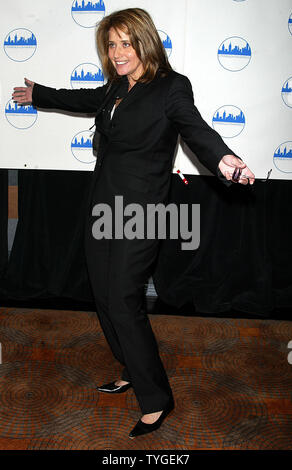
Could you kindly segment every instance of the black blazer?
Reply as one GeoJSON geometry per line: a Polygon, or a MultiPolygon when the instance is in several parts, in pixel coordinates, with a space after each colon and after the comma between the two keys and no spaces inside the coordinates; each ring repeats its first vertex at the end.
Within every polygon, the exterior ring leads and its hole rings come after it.
{"type": "Polygon", "coordinates": [[[187,77],[172,70],[167,76],[163,78],[158,72],[152,82],[146,84],[138,82],[127,94],[128,81],[126,75],[115,82],[114,81],[107,94],[109,83],[95,89],[86,89],[72,90],[51,88],[35,83],[33,90],[33,105],[42,108],[52,108],[81,113],[96,113],[95,125],[102,137],[98,151],[95,173],[95,180],[101,170],[103,174],[103,181],[112,194],[127,195],[132,198],[162,202],[166,202],[170,183],[173,158],[179,134],[203,164],[225,184],[230,185],[218,168],[218,163],[225,154],[236,155],[224,142],[219,134],[204,121],[194,103],[192,87],[187,77]],[[111,121],[110,112],[117,96],[125,96],[115,111],[111,121]]]}

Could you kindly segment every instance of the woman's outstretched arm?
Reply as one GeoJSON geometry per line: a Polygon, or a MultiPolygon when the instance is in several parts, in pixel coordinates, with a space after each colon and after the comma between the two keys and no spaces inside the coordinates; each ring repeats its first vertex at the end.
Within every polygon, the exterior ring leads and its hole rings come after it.
{"type": "Polygon", "coordinates": [[[84,88],[76,90],[64,89],[57,89],[38,84],[25,78],[26,87],[15,87],[12,97],[19,104],[32,104],[37,107],[44,108],[58,109],[66,111],[81,113],[95,113],[98,108],[101,104],[106,92],[107,84],[101,87],[94,89],[86,89],[84,88]]]}
{"type": "MultiPolygon", "coordinates": [[[[255,176],[242,161],[225,143],[219,134],[205,122],[195,105],[191,83],[187,77],[178,73],[169,87],[165,110],[166,114],[191,150],[197,155],[199,159],[210,171],[221,179],[227,185],[231,184],[230,182],[233,172],[236,167],[241,167],[244,174],[250,177],[250,183],[253,183],[255,176]]],[[[248,184],[248,179],[242,178],[238,181],[243,184],[248,184]]]]}

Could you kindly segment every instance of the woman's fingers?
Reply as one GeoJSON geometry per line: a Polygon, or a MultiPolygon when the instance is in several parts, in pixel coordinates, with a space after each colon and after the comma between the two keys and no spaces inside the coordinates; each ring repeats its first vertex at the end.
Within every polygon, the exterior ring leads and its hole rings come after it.
{"type": "Polygon", "coordinates": [[[31,93],[27,91],[29,90],[26,88],[18,88],[13,89],[15,90],[12,95],[13,100],[17,102],[18,103],[27,103],[31,102],[31,93]]]}
{"type": "Polygon", "coordinates": [[[27,92],[26,94],[26,91],[16,91],[14,92],[13,92],[12,96],[15,97],[20,98],[26,96],[27,92]]]}
{"type": "Polygon", "coordinates": [[[28,103],[29,101],[30,100],[26,97],[22,97],[20,98],[16,98],[13,100],[19,103],[28,103]]]}
{"type": "Polygon", "coordinates": [[[255,180],[255,176],[253,175],[254,176],[250,176],[247,174],[242,174],[238,182],[241,184],[245,185],[250,184],[254,184],[255,180]]]}
{"type": "Polygon", "coordinates": [[[16,92],[25,92],[27,91],[27,87],[15,87],[14,90],[16,92]]]}
{"type": "Polygon", "coordinates": [[[12,96],[13,100],[17,102],[18,103],[31,103],[32,99],[32,89],[35,83],[31,81],[26,78],[24,79],[26,86],[27,87],[14,87],[12,96]]]}
{"type": "MultiPolygon", "coordinates": [[[[240,177],[237,182],[238,183],[245,185],[250,184],[254,184],[255,180],[255,176],[247,167],[242,170],[240,177]]],[[[227,180],[232,180],[233,182],[233,178],[234,172],[229,169],[223,172],[224,175],[227,180]]]]}
{"type": "Polygon", "coordinates": [[[27,88],[19,87],[15,87],[13,92],[12,97],[15,98],[19,99],[24,96],[25,96],[27,92],[27,88]]]}
{"type": "Polygon", "coordinates": [[[240,184],[247,185],[249,182],[248,178],[240,178],[240,180],[238,181],[240,184]]]}
{"type": "Polygon", "coordinates": [[[247,167],[243,170],[241,177],[245,179],[247,183],[245,184],[254,184],[255,180],[255,176],[253,172],[247,167]]]}

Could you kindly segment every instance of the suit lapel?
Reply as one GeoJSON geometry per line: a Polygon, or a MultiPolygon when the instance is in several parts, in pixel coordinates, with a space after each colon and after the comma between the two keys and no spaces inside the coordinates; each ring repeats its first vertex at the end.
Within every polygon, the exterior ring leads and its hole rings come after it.
{"type": "Polygon", "coordinates": [[[113,84],[108,92],[105,96],[100,106],[97,110],[96,112],[96,116],[98,116],[102,111],[105,107],[108,102],[112,99],[114,95],[118,90],[120,86],[120,82],[116,82],[118,83],[113,84]]]}
{"type": "Polygon", "coordinates": [[[105,96],[103,101],[98,109],[97,109],[95,121],[96,129],[100,132],[107,135],[110,131],[111,122],[115,120],[119,113],[126,109],[128,105],[136,100],[137,101],[142,95],[148,91],[148,87],[152,85],[156,80],[156,76],[151,83],[147,83],[137,82],[128,93],[128,80],[127,76],[122,76],[120,80],[113,84],[108,92],[105,96]],[[115,99],[120,97],[123,98],[115,110],[112,120],[110,118],[110,111],[113,105],[114,105],[115,99]],[[99,116],[103,111],[107,111],[100,119],[99,116]]]}
{"type": "MultiPolygon", "coordinates": [[[[149,83],[145,83],[137,82],[133,88],[127,93],[125,93],[125,83],[128,87],[128,80],[125,75],[120,81],[112,85],[111,88],[106,95],[101,105],[97,110],[96,117],[97,117],[113,98],[117,98],[120,94],[120,90],[123,95],[123,99],[118,106],[114,112],[113,119],[116,115],[119,112],[129,105],[132,102],[138,99],[145,93],[147,92],[147,87],[151,85],[156,79],[149,83]]],[[[99,173],[98,167],[95,167],[91,184],[90,197],[99,173]]],[[[97,119],[96,122],[96,127],[101,133],[108,134],[108,130],[106,127],[101,129],[97,126],[97,119]]]]}
{"type": "Polygon", "coordinates": [[[96,116],[101,112],[114,96],[117,98],[120,97],[124,97],[118,106],[115,111],[114,116],[122,109],[133,101],[137,99],[146,91],[148,86],[149,86],[159,78],[159,74],[157,74],[155,78],[149,83],[137,82],[133,88],[128,93],[128,80],[127,76],[122,76],[117,82],[113,84],[108,92],[99,108],[97,109],[96,116]]]}
{"type": "Polygon", "coordinates": [[[113,120],[118,113],[122,110],[130,103],[134,100],[138,99],[141,94],[145,89],[148,84],[138,82],[128,93],[128,81],[127,76],[123,76],[119,81],[113,84],[108,92],[105,96],[101,104],[97,110],[95,117],[95,122],[96,128],[100,133],[108,134],[110,127],[111,122],[110,115],[110,111],[114,103],[117,98],[123,98],[115,110],[113,117],[113,120]],[[104,112],[103,116],[99,115],[104,112]]]}
{"type": "Polygon", "coordinates": [[[138,82],[137,82],[131,90],[125,95],[120,103],[117,107],[114,113],[113,118],[114,119],[118,114],[120,112],[125,108],[131,103],[136,100],[145,92],[147,87],[149,84],[138,82]]]}

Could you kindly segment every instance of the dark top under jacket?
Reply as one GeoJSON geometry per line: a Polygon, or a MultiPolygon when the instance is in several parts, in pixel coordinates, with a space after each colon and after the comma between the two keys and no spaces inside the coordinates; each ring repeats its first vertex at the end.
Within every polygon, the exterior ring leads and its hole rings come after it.
{"type": "Polygon", "coordinates": [[[82,89],[76,90],[62,89],[58,90],[35,83],[33,90],[33,105],[42,108],[59,109],[79,113],[94,113],[96,128],[101,135],[93,181],[97,179],[97,175],[102,171],[104,183],[111,194],[124,195],[134,202],[149,201],[166,202],[168,194],[174,154],[179,133],[183,140],[205,166],[227,186],[231,184],[220,172],[218,164],[222,157],[227,154],[236,155],[224,142],[220,135],[204,121],[194,103],[192,87],[188,77],[171,70],[165,78],[158,72],[153,80],[147,84],[139,82],[127,93],[128,78],[124,76],[114,82],[108,91],[109,83],[95,89],[82,89]],[[111,121],[110,114],[116,97],[124,97],[116,109],[111,121]]]}

